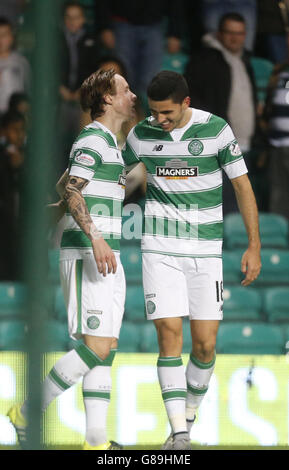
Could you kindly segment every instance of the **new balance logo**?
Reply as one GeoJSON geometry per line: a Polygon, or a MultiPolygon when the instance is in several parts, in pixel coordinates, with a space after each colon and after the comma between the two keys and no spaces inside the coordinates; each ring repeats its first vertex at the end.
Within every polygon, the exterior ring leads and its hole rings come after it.
{"type": "Polygon", "coordinates": [[[155,145],[155,148],[154,146],[153,151],[161,151],[163,149],[163,145],[155,145]]]}

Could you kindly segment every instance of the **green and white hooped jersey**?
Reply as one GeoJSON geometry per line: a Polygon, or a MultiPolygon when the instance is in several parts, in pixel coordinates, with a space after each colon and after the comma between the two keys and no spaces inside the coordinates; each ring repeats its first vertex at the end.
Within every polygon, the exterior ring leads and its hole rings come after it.
{"type": "MultiPolygon", "coordinates": [[[[121,153],[117,146],[116,137],[104,126],[95,120],[82,130],[72,147],[69,160],[69,174],[87,179],[89,183],[82,192],[92,219],[98,230],[102,232],[103,236],[113,251],[118,252],[120,248],[122,207],[125,188],[125,175],[124,164],[121,153]]],[[[61,259],[82,258],[84,254],[90,254],[92,251],[91,242],[86,236],[68,211],[65,215],[65,225],[61,243],[61,259]]]]}
{"type": "Polygon", "coordinates": [[[229,125],[221,118],[204,111],[192,109],[192,117],[188,125],[171,133],[164,131],[152,117],[147,118],[132,129],[128,136],[122,156],[127,166],[141,161],[145,164],[147,171],[147,187],[145,211],[143,226],[142,252],[159,253],[179,256],[202,257],[220,257],[222,249],[223,227],[222,194],[222,170],[224,170],[230,179],[240,176],[248,172],[238,144],[229,125]]]}

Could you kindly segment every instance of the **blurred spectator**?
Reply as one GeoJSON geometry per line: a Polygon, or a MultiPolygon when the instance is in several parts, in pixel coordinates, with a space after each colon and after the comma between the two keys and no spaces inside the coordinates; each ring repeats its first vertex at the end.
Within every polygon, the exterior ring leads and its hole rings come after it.
{"type": "MultiPolygon", "coordinates": [[[[185,74],[188,82],[192,106],[208,111],[225,119],[231,126],[243,153],[249,170],[251,169],[250,151],[256,126],[256,106],[257,100],[253,73],[250,63],[248,54],[244,49],[246,29],[243,17],[237,13],[230,13],[223,16],[220,20],[217,34],[207,33],[203,38],[204,48],[192,55],[185,74]]],[[[238,210],[231,185],[225,175],[223,188],[224,198],[224,213],[238,210]]]]}
{"type": "Polygon", "coordinates": [[[0,210],[2,229],[0,235],[1,240],[0,263],[0,280],[15,280],[18,275],[18,270],[19,254],[18,250],[19,244],[19,197],[21,174],[24,160],[25,130],[25,121],[23,115],[15,111],[11,111],[2,116],[1,120],[0,141],[0,173],[1,177],[0,192],[0,210]]]}
{"type": "Polygon", "coordinates": [[[27,0],[1,0],[1,16],[3,16],[9,20],[13,25],[14,26],[16,25],[19,17],[23,11],[25,6],[27,2],[27,0]]]}
{"type": "Polygon", "coordinates": [[[30,68],[27,60],[23,56],[13,49],[14,45],[14,35],[11,23],[5,18],[1,17],[0,20],[0,114],[4,114],[8,110],[9,100],[12,94],[16,92],[29,92],[30,76],[30,68]]]}
{"type": "Polygon", "coordinates": [[[183,0],[176,2],[172,0],[124,0],[120,2],[116,0],[109,2],[96,2],[97,21],[101,31],[101,39],[106,48],[110,50],[114,49],[126,66],[129,84],[134,92],[144,98],[148,84],[152,78],[161,68],[164,47],[165,29],[167,30],[167,48],[170,53],[180,52],[181,46],[181,38],[184,21],[183,0]],[[166,28],[164,22],[165,17],[168,21],[166,28]]]}
{"type": "Polygon", "coordinates": [[[24,93],[18,92],[11,94],[11,96],[9,102],[9,111],[18,112],[22,114],[25,117],[26,125],[28,124],[28,120],[30,109],[30,105],[28,95],[24,93]]]}
{"type": "Polygon", "coordinates": [[[274,63],[281,63],[287,60],[288,50],[289,26],[289,4],[288,0],[279,1],[273,0],[257,0],[257,7],[258,5],[256,48],[255,46],[256,55],[269,59],[274,63]]]}
{"type": "Polygon", "coordinates": [[[248,55],[244,49],[246,32],[244,19],[238,14],[233,13],[224,15],[221,20],[217,34],[207,33],[203,38],[204,47],[197,53],[192,55],[185,74],[188,82],[193,107],[203,109],[219,116],[229,122],[243,152],[249,151],[255,127],[255,108],[256,102],[254,78],[248,55]]]}
{"type": "Polygon", "coordinates": [[[60,126],[61,138],[60,149],[61,153],[59,173],[65,169],[67,164],[67,157],[74,139],[78,135],[80,127],[81,108],[79,102],[79,89],[84,79],[96,70],[100,55],[100,50],[99,45],[95,37],[91,35],[86,31],[84,10],[81,4],[74,2],[69,2],[64,5],[64,25],[62,37],[62,80],[59,90],[61,98],[60,121],[60,126]]]}
{"type": "Polygon", "coordinates": [[[232,13],[233,12],[238,13],[243,16],[246,24],[246,29],[245,48],[250,51],[253,51],[256,29],[256,0],[201,0],[201,7],[204,26],[206,32],[216,32],[218,29],[218,25],[221,17],[228,13],[232,13]]]}
{"type": "Polygon", "coordinates": [[[264,116],[269,144],[269,174],[270,190],[269,195],[270,199],[269,204],[269,208],[270,212],[281,214],[289,219],[289,53],[287,63],[276,66],[271,78],[270,82],[267,102],[265,107],[264,116]]]}

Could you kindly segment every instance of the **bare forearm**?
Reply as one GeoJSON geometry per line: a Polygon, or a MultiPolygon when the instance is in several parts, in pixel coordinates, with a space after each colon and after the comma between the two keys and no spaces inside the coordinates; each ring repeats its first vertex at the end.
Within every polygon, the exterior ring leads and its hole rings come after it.
{"type": "Polygon", "coordinates": [[[97,239],[101,237],[101,233],[97,230],[92,220],[90,215],[86,204],[81,191],[85,187],[86,183],[82,180],[75,177],[70,177],[65,189],[64,198],[66,202],[70,212],[72,216],[81,229],[85,234],[91,240],[97,239]]]}
{"type": "Polygon", "coordinates": [[[260,238],[259,228],[258,211],[254,193],[247,175],[243,175],[243,176],[231,181],[232,182],[235,192],[236,197],[240,212],[242,216],[248,236],[249,246],[255,248],[260,249],[261,245],[260,238]]]}

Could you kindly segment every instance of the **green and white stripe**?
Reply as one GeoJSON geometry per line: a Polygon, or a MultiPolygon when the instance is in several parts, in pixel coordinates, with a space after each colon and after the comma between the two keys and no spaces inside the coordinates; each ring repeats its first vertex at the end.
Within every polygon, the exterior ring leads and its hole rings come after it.
{"type": "Polygon", "coordinates": [[[152,117],[146,119],[133,128],[128,137],[126,145],[123,151],[123,157],[126,164],[130,165],[139,161],[143,162],[147,170],[147,189],[142,246],[143,252],[160,253],[183,256],[221,256],[223,229],[222,202],[222,169],[226,172],[229,178],[234,178],[247,172],[243,158],[238,149],[236,140],[229,125],[222,119],[209,113],[198,110],[192,108],[193,123],[185,132],[179,141],[174,141],[171,134],[162,130],[152,117]],[[197,167],[197,175],[183,178],[169,178],[158,175],[158,167],[197,167]]]}
{"type": "Polygon", "coordinates": [[[192,394],[193,395],[205,395],[208,389],[208,387],[200,388],[194,387],[187,383],[187,392],[192,394]]]}
{"type": "Polygon", "coordinates": [[[181,366],[183,365],[182,358],[178,357],[159,357],[157,363],[157,367],[176,367],[181,366]]]}
{"type": "Polygon", "coordinates": [[[62,390],[64,391],[68,389],[73,384],[71,384],[64,380],[64,378],[60,376],[55,368],[53,367],[50,372],[49,375],[50,380],[55,384],[62,390]]]}
{"type": "MultiPolygon", "coordinates": [[[[70,154],[69,169],[69,174],[87,179],[89,183],[82,192],[83,196],[95,225],[102,233],[107,242],[114,251],[118,252],[121,235],[121,227],[122,205],[124,197],[124,188],[119,180],[121,175],[124,175],[124,164],[121,153],[118,149],[116,139],[111,132],[95,120],[83,129],[74,143],[70,154]]],[[[92,251],[91,242],[80,229],[78,225],[68,211],[65,217],[65,222],[61,245],[61,259],[72,258],[82,258],[83,252],[92,251]]]]}
{"type": "Polygon", "coordinates": [[[109,391],[107,392],[100,390],[83,390],[83,398],[85,399],[94,400],[94,399],[98,400],[102,400],[108,402],[110,401],[110,393],[109,391]]]}
{"type": "Polygon", "coordinates": [[[176,389],[170,389],[162,390],[162,397],[164,402],[166,402],[174,400],[186,400],[187,390],[185,389],[180,389],[174,388],[176,389]]]}

